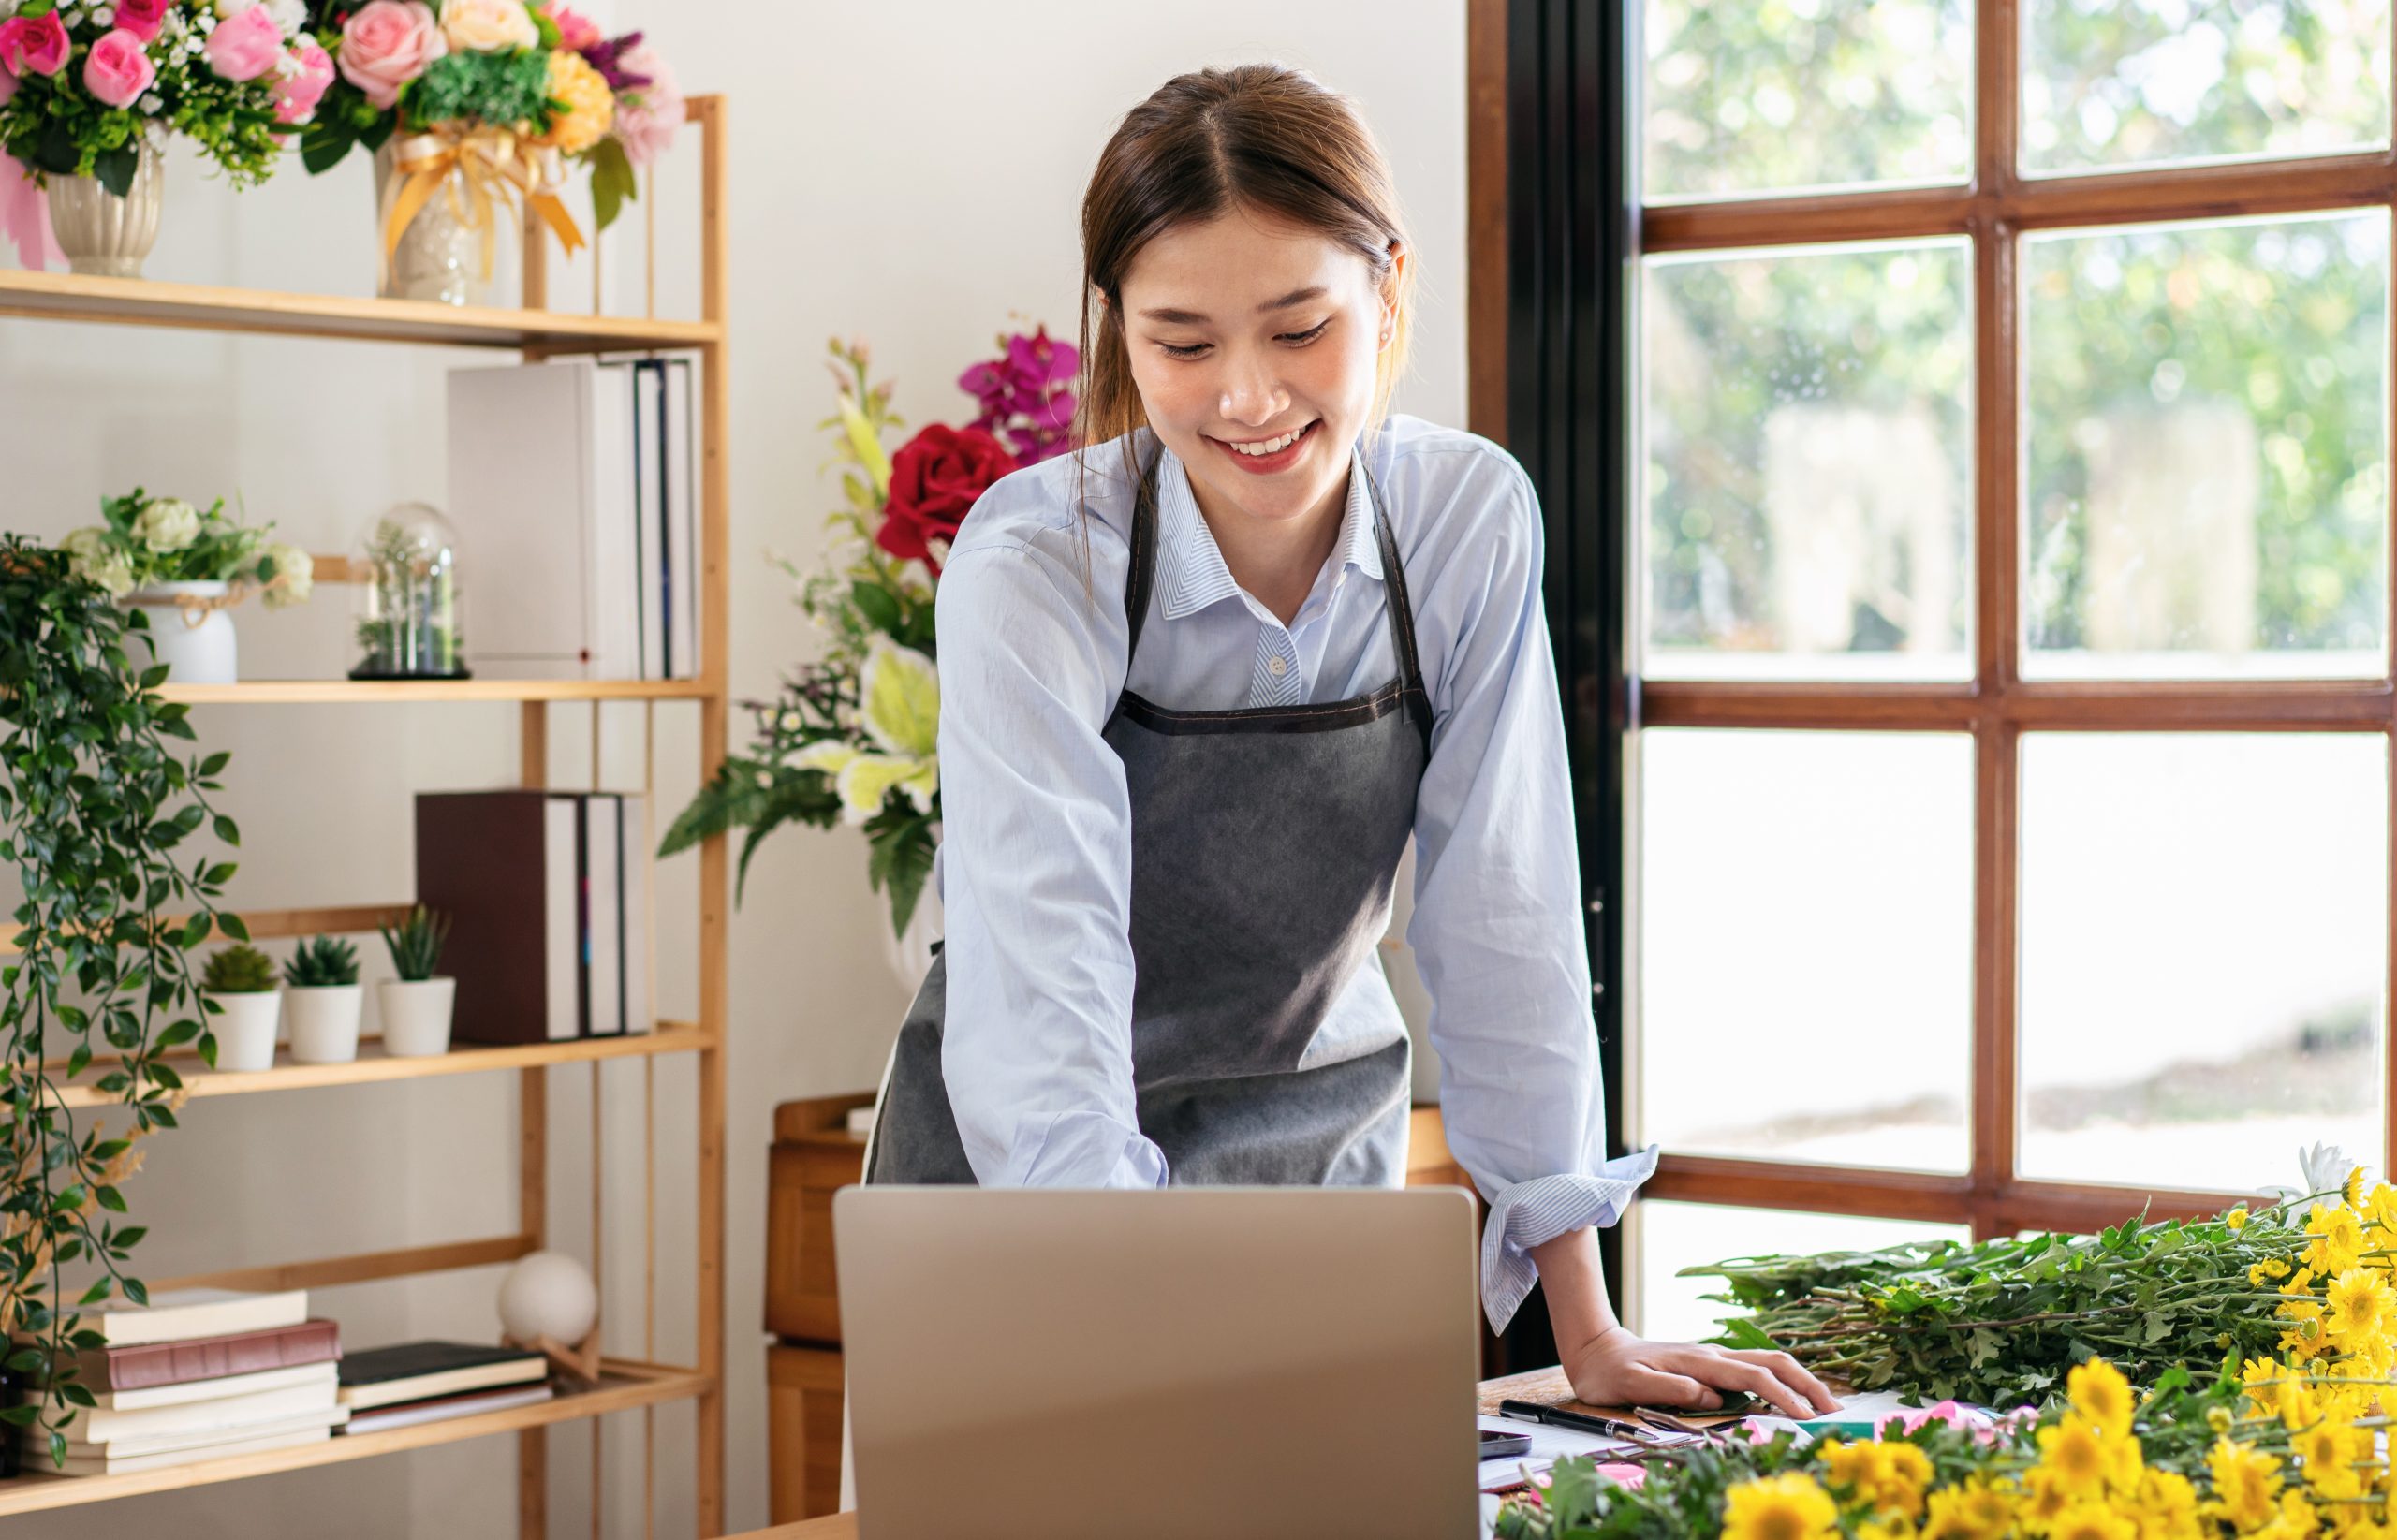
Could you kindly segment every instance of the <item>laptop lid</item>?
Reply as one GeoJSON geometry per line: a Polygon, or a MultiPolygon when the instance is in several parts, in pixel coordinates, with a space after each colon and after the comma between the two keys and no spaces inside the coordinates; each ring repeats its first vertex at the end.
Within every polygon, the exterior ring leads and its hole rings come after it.
{"type": "Polygon", "coordinates": [[[1193,1188],[1141,1192],[865,1186],[840,1190],[832,1210],[861,1540],[1069,1540],[1375,1537],[1378,1540],[1455,1540],[1477,1533],[1475,1246],[1471,1200],[1459,1189],[1193,1188]]]}

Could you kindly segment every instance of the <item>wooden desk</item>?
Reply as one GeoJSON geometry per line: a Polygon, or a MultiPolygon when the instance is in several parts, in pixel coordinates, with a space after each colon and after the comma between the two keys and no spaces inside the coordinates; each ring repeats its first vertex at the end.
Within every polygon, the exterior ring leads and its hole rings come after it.
{"type": "MultiPolygon", "coordinates": [[[[1483,1414],[1494,1414],[1499,1400],[1508,1398],[1545,1403],[1580,1406],[1573,1399],[1561,1369],[1554,1368],[1483,1382],[1478,1387],[1478,1407],[1483,1414]]],[[[856,1514],[845,1512],[753,1532],[729,1540],[857,1540],[856,1514]]]]}

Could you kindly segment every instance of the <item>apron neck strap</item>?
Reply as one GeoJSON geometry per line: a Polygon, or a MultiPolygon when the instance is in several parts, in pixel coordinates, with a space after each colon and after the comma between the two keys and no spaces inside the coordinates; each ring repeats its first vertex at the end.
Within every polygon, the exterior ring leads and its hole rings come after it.
{"type": "MultiPolygon", "coordinates": [[[[1156,482],[1165,449],[1161,441],[1143,471],[1135,497],[1125,595],[1128,634],[1125,665],[1127,681],[1153,596],[1157,536],[1156,482]]],[[[1365,477],[1382,564],[1393,644],[1406,687],[1419,696],[1424,693],[1411,606],[1403,565],[1379,484],[1360,455],[1357,455],[1353,469],[1365,477]]]]}

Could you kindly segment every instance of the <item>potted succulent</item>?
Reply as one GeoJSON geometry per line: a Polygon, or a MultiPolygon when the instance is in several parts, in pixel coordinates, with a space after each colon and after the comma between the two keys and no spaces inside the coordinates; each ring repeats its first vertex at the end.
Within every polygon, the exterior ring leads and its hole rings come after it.
{"type": "Polygon", "coordinates": [[[293,1060],[303,1063],[341,1063],[357,1058],[362,1001],[356,947],[350,943],[321,935],[302,942],[284,968],[293,1060]]]}
{"type": "Polygon", "coordinates": [[[379,927],[398,977],[378,984],[385,1051],[395,1056],[434,1056],[448,1052],[456,980],[434,975],[449,929],[449,917],[419,904],[397,928],[379,927]]]}
{"type": "Polygon", "coordinates": [[[218,1047],[215,1068],[221,1071],[262,1071],[273,1066],[281,999],[271,960],[255,946],[244,943],[227,946],[211,956],[203,973],[201,988],[207,1009],[218,1016],[214,1031],[218,1047]]]}

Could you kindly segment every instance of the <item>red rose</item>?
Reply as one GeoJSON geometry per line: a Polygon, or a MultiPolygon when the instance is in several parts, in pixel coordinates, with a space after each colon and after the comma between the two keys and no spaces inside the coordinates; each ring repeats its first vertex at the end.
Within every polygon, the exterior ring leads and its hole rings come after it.
{"type": "Polygon", "coordinates": [[[976,428],[956,429],[935,423],[923,430],[894,454],[886,518],[876,533],[876,542],[888,552],[904,559],[923,559],[936,575],[964,517],[984,491],[1018,467],[1015,459],[991,433],[976,428]]]}

